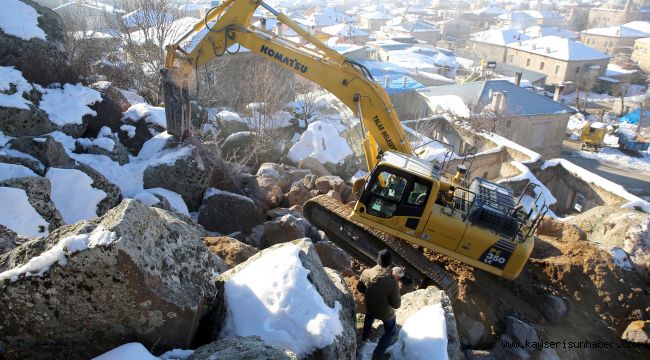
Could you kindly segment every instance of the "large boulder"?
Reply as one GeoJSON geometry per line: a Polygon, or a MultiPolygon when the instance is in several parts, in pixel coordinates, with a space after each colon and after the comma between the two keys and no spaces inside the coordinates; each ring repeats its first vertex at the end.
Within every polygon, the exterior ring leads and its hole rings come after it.
{"type": "Polygon", "coordinates": [[[0,186],[12,187],[25,190],[29,202],[44,220],[50,224],[48,231],[51,231],[59,227],[64,224],[63,218],[53,203],[50,197],[51,193],[51,185],[49,179],[45,177],[33,177],[26,177],[13,179],[9,179],[4,181],[0,181],[0,186]]]}
{"type": "Polygon", "coordinates": [[[291,185],[290,190],[285,194],[284,198],[286,206],[293,206],[297,205],[301,206],[310,199],[315,196],[310,192],[310,189],[303,183],[305,182],[301,180],[295,182],[291,185]]]}
{"type": "Polygon", "coordinates": [[[257,175],[257,176],[246,175],[240,177],[240,186],[243,192],[260,204],[264,209],[271,209],[281,205],[283,198],[283,192],[278,178],[257,175]]]}
{"type": "Polygon", "coordinates": [[[18,246],[30,240],[30,238],[19,235],[10,229],[1,224],[0,225],[0,272],[4,267],[4,262],[9,262],[9,258],[2,255],[12,250],[18,246]]]}
{"type": "Polygon", "coordinates": [[[227,266],[231,268],[245,261],[257,252],[257,249],[238,240],[230,237],[223,236],[219,237],[207,237],[203,238],[204,243],[207,245],[209,250],[224,260],[227,266]]]}
{"type": "Polygon", "coordinates": [[[487,330],[485,326],[482,322],[472,318],[464,312],[460,312],[456,318],[457,320],[457,324],[460,340],[462,344],[467,346],[474,347],[480,343],[485,335],[487,330]]]}
{"type": "Polygon", "coordinates": [[[564,300],[558,296],[546,294],[543,298],[539,305],[542,313],[547,320],[552,324],[558,324],[562,322],[567,313],[567,306],[564,300]]]}
{"type": "MultiPolygon", "coordinates": [[[[227,322],[226,312],[231,313],[233,304],[227,303],[228,282],[250,266],[255,266],[257,261],[271,261],[279,267],[293,259],[275,258],[275,254],[296,251],[300,265],[309,272],[302,275],[300,271],[295,269],[286,271],[298,271],[296,274],[280,272],[267,274],[282,279],[298,275],[296,281],[301,282],[300,276],[306,276],[306,280],[311,284],[326,306],[332,309],[339,308],[338,316],[342,329],[329,344],[323,344],[310,354],[302,354],[307,359],[355,359],[356,341],[354,302],[351,294],[341,276],[333,270],[324,268],[318,257],[317,253],[309,239],[301,239],[285,244],[280,244],[259,252],[243,263],[217,277],[217,286],[226,291],[219,291],[219,297],[224,297],[223,301],[224,307],[215,309],[211,322],[217,326],[210,330],[215,334],[221,331],[220,325],[224,324],[228,327],[224,333],[232,334],[242,330],[227,322]]],[[[260,323],[252,327],[259,329],[250,334],[261,336],[264,341],[278,345],[278,341],[265,338],[263,334],[254,333],[258,331],[287,332],[282,338],[285,343],[294,346],[294,338],[303,340],[311,333],[311,340],[320,343],[323,334],[314,334],[310,324],[318,328],[327,319],[318,317],[311,320],[305,317],[314,310],[309,308],[299,310],[308,304],[295,303],[296,299],[292,298],[281,299],[284,293],[301,294],[306,291],[305,286],[292,282],[274,282],[269,278],[269,284],[278,290],[273,292],[284,305],[280,307],[278,312],[267,312],[265,317],[258,317],[254,320],[260,323]],[[277,319],[287,319],[278,323],[277,319]]],[[[259,296],[251,291],[250,297],[259,296]]],[[[269,301],[264,298],[256,301],[269,301]]]]}
{"type": "Polygon", "coordinates": [[[28,154],[9,148],[0,148],[0,163],[5,163],[25,166],[31,170],[38,175],[43,176],[45,171],[45,167],[39,160],[28,154]]]}
{"type": "Polygon", "coordinates": [[[298,358],[295,353],[285,348],[263,342],[258,336],[250,336],[248,337],[236,337],[218,340],[197,348],[194,352],[187,360],[214,360],[218,359],[239,360],[259,359],[278,360],[297,360],[298,358]]]}
{"type": "Polygon", "coordinates": [[[21,245],[0,258],[0,263],[6,264],[0,276],[0,327],[3,333],[0,346],[5,349],[4,355],[9,359],[29,358],[68,359],[90,358],[129,341],[141,342],[148,348],[156,347],[159,351],[189,347],[200,319],[210,307],[214,306],[217,293],[212,274],[226,270],[223,261],[209,251],[201,240],[203,230],[190,222],[163,210],[147,207],[134,200],[126,200],[102,217],[57,229],[46,238],[40,238],[21,245]]]}
{"type": "Polygon", "coordinates": [[[61,18],[52,10],[29,0],[20,0],[36,10],[38,14],[38,26],[46,35],[46,40],[36,37],[27,40],[5,33],[0,27],[0,63],[4,66],[13,66],[22,71],[24,78],[31,82],[46,85],[53,83],[76,83],[78,79],[70,67],[65,46],[61,18]]]}
{"type": "Polygon", "coordinates": [[[46,167],[70,167],[74,166],[75,162],[66,152],[66,150],[62,144],[50,136],[44,136],[42,137],[21,137],[10,140],[8,144],[11,148],[33,156],[37,159],[46,167]]]}
{"type": "Polygon", "coordinates": [[[58,130],[62,130],[59,126],[49,120],[48,115],[43,111],[33,105],[29,105],[29,110],[25,109],[9,108],[0,107],[0,130],[7,135],[15,137],[28,136],[36,136],[46,134],[58,130]]]}
{"type": "Polygon", "coordinates": [[[301,217],[290,214],[285,214],[256,226],[253,230],[247,241],[257,247],[261,249],[267,248],[274,245],[291,241],[308,236],[311,226],[308,221],[301,217]]]}
{"type": "Polygon", "coordinates": [[[455,316],[451,304],[450,300],[444,291],[432,286],[422,289],[403,295],[401,299],[401,304],[400,308],[396,310],[397,323],[400,328],[409,318],[423,308],[431,305],[440,304],[444,310],[447,334],[447,352],[449,360],[463,360],[463,355],[460,348],[460,341],[458,336],[455,316]]]}
{"type": "Polygon", "coordinates": [[[175,192],[181,195],[191,211],[196,211],[201,204],[205,191],[209,187],[217,187],[223,190],[232,191],[236,189],[234,175],[235,171],[232,166],[223,160],[215,144],[202,142],[196,138],[190,138],[184,141],[184,146],[190,146],[193,152],[188,156],[178,159],[173,163],[165,163],[150,167],[145,170],[143,179],[145,188],[152,188],[161,187],[175,192]]]}
{"type": "Polygon", "coordinates": [[[100,216],[105,214],[109,210],[118,205],[123,199],[121,191],[119,187],[111,182],[98,171],[89,166],[77,162],[74,166],[62,167],[60,168],[70,168],[82,171],[92,179],[92,186],[106,193],[106,197],[99,202],[97,206],[97,215],[100,216]]]}
{"type": "Polygon", "coordinates": [[[324,266],[341,272],[345,274],[352,274],[352,259],[350,255],[335,244],[328,240],[323,240],[315,243],[315,247],[320,259],[324,266]]]}
{"type": "Polygon", "coordinates": [[[230,234],[239,231],[249,233],[253,227],[262,222],[262,213],[253,200],[245,196],[212,188],[205,191],[203,203],[199,209],[198,223],[210,231],[215,231],[224,234],[230,234]]]}

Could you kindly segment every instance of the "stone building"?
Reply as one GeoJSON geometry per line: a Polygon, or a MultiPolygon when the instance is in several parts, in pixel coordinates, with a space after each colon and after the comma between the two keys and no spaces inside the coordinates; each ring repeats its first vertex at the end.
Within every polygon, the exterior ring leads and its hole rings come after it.
{"type": "Polygon", "coordinates": [[[650,36],[645,38],[637,39],[635,42],[633,51],[631,57],[632,61],[636,63],[642,71],[646,73],[650,73],[650,36]]]}
{"type": "Polygon", "coordinates": [[[431,115],[440,113],[440,109],[446,109],[463,104],[467,107],[463,116],[467,122],[483,121],[483,127],[523,146],[539,153],[546,158],[558,157],[562,145],[569,117],[576,112],[573,109],[549,98],[529,91],[506,80],[489,80],[470,83],[429,87],[416,90],[431,110],[431,115]]]}
{"type": "Polygon", "coordinates": [[[590,9],[588,19],[589,26],[594,27],[603,27],[619,25],[638,20],[646,20],[650,19],[650,12],[645,10],[641,10],[634,4],[633,0],[626,0],[624,4],[619,1],[612,1],[600,7],[590,9]]]}
{"type": "Polygon", "coordinates": [[[388,25],[383,28],[386,33],[398,36],[412,37],[417,40],[432,44],[436,42],[439,38],[439,32],[435,25],[421,20],[404,22],[398,24],[388,25]]]}
{"type": "Polygon", "coordinates": [[[650,23],[646,22],[636,21],[627,24],[601,28],[594,28],[582,31],[580,35],[580,39],[582,43],[588,46],[610,55],[623,55],[627,56],[631,55],[636,39],[642,38],[650,36],[650,23]]]}
{"type": "Polygon", "coordinates": [[[474,56],[480,59],[497,61],[498,62],[505,62],[506,59],[507,45],[513,43],[530,39],[530,37],[515,30],[499,29],[490,29],[492,30],[482,31],[477,33],[471,34],[469,43],[469,51],[474,54],[474,56]]]}
{"type": "Polygon", "coordinates": [[[576,84],[591,80],[604,75],[609,62],[610,56],[597,50],[575,41],[553,36],[539,38],[508,44],[506,62],[513,65],[540,72],[547,75],[546,85],[553,85],[561,83],[567,85],[567,90],[575,88],[576,84]]]}
{"type": "Polygon", "coordinates": [[[360,14],[358,18],[358,23],[360,28],[370,31],[375,31],[380,30],[380,28],[386,24],[391,18],[390,16],[382,12],[378,11],[373,12],[360,14]]]}

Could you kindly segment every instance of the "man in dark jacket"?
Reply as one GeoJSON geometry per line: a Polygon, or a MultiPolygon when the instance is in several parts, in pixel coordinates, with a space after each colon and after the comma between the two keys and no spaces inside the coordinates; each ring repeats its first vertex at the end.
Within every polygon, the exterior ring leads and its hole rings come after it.
{"type": "Polygon", "coordinates": [[[376,348],[373,353],[372,359],[383,359],[387,348],[390,344],[396,332],[396,324],[395,309],[399,308],[401,304],[400,290],[398,282],[394,276],[391,267],[393,262],[392,253],[385,249],[379,252],[376,266],[372,268],[363,271],[357,286],[357,290],[365,295],[365,301],[366,311],[363,332],[363,339],[367,340],[370,334],[372,324],[375,319],[382,320],[384,327],[384,333],[380,339],[376,348]]]}

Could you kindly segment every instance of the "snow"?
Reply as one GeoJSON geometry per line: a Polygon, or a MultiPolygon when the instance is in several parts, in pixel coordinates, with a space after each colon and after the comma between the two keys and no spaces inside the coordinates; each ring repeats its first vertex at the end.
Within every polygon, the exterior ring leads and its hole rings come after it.
{"type": "Polygon", "coordinates": [[[633,74],[637,72],[636,70],[630,70],[624,69],[618,65],[614,64],[608,64],[607,67],[606,71],[605,76],[610,77],[614,77],[624,75],[629,75],[633,74]]]}
{"type": "Polygon", "coordinates": [[[157,107],[144,103],[136,103],[138,104],[131,105],[123,115],[123,118],[132,120],[133,121],[139,121],[143,119],[147,122],[161,127],[166,129],[166,120],[165,109],[162,107],[157,107]]]}
{"type": "Polygon", "coordinates": [[[66,153],[74,159],[98,171],[112,183],[119,187],[123,196],[131,198],[144,190],[143,181],[144,172],[147,167],[165,164],[173,164],[177,160],[191,154],[191,147],[185,147],[166,150],[162,150],[171,136],[165,132],[156,135],[145,143],[137,157],[133,158],[131,162],[121,165],[108,157],[103,155],[87,154],[79,154],[72,152],[75,148],[75,139],[61,132],[57,131],[49,134],[53,138],[64,146],[66,153]]]}
{"type": "Polygon", "coordinates": [[[149,192],[145,191],[143,191],[134,196],[133,199],[138,201],[147,206],[152,206],[156,205],[161,202],[160,201],[155,195],[149,192]]]}
{"type": "MultiPolygon", "coordinates": [[[[2,142],[0,139],[0,155],[15,158],[19,158],[26,159],[30,160],[35,163],[39,169],[43,170],[46,167],[38,159],[31,155],[24,153],[20,151],[8,148],[2,148],[2,142]]],[[[2,177],[1,172],[0,177],[2,177]]],[[[1,133],[0,136],[1,138],[1,133]]]]}
{"type": "Polygon", "coordinates": [[[111,350],[92,359],[95,360],[160,360],[159,358],[152,355],[142,344],[138,343],[127,343],[111,350]]]}
{"type": "Polygon", "coordinates": [[[624,250],[618,247],[613,247],[610,251],[616,265],[617,266],[625,270],[633,270],[633,266],[631,262],[629,254],[624,250]]]}
{"type": "Polygon", "coordinates": [[[4,9],[0,12],[0,27],[6,34],[15,36],[24,40],[29,40],[35,37],[46,41],[46,34],[38,25],[38,18],[40,16],[34,8],[18,0],[3,0],[2,8],[4,9]]]}
{"type": "Polygon", "coordinates": [[[246,196],[230,192],[229,192],[214,188],[207,188],[204,194],[204,200],[206,200],[211,197],[217,195],[219,195],[234,198],[252,203],[254,203],[252,199],[246,196]]]}
{"type": "Polygon", "coordinates": [[[218,118],[224,121],[233,121],[244,122],[244,121],[240,115],[236,113],[223,110],[225,111],[220,111],[217,115],[218,118]]]}
{"type": "Polygon", "coordinates": [[[540,154],[525,147],[494,133],[483,133],[484,136],[495,143],[502,146],[513,149],[527,156],[530,159],[520,162],[523,164],[532,163],[537,161],[542,158],[540,154]]]}
{"type": "Polygon", "coordinates": [[[119,90],[129,103],[132,105],[140,103],[146,103],[145,99],[134,91],[128,90],[119,89],[119,90]]]}
{"type": "Polygon", "coordinates": [[[136,134],[136,127],[131,125],[130,125],[125,124],[120,126],[120,130],[122,130],[126,132],[128,137],[131,138],[133,138],[136,134]]]}
{"type": "Polygon", "coordinates": [[[115,142],[112,138],[101,137],[96,139],[90,140],[92,139],[80,138],[76,141],[85,149],[95,146],[106,150],[112,152],[115,146],[115,142]]]}
{"type": "Polygon", "coordinates": [[[310,123],[298,142],[293,145],[287,154],[288,158],[296,163],[308,157],[312,157],[322,163],[340,164],[346,157],[352,155],[352,151],[344,138],[340,136],[338,130],[332,125],[319,120],[310,123]]]}
{"type": "Polygon", "coordinates": [[[447,359],[447,334],[445,313],[440,303],[423,307],[414,314],[408,317],[404,323],[399,333],[397,342],[389,350],[392,359],[424,360],[429,359],[447,359]]]}
{"type": "Polygon", "coordinates": [[[621,206],[626,208],[631,207],[640,207],[645,213],[650,213],[650,203],[626,191],[624,187],[601,177],[564,159],[552,159],[544,162],[541,166],[541,171],[549,167],[560,166],[587,183],[593,184],[615,194],[625,199],[629,202],[621,206]]]}
{"type": "Polygon", "coordinates": [[[565,61],[578,61],[587,60],[608,59],[610,56],[597,50],[575,41],[555,36],[546,36],[519,42],[515,42],[505,45],[508,47],[540,55],[565,61]]]}
{"type": "Polygon", "coordinates": [[[6,187],[0,187],[0,215],[0,224],[15,232],[20,235],[35,237],[48,235],[49,223],[45,221],[42,217],[33,207],[29,202],[28,197],[25,191],[21,189],[6,187]]]}
{"type": "Polygon", "coordinates": [[[614,167],[626,169],[630,171],[650,174],[650,156],[634,157],[621,152],[617,149],[610,147],[603,147],[598,152],[588,151],[583,151],[577,152],[577,155],[584,158],[588,158],[597,160],[601,162],[607,163],[614,167]]]}
{"type": "Polygon", "coordinates": [[[522,41],[530,39],[530,36],[519,32],[519,31],[511,29],[490,29],[482,32],[474,33],[470,35],[472,41],[489,44],[505,46],[505,45],[519,41],[522,41]]]}
{"type": "Polygon", "coordinates": [[[0,284],[8,279],[12,282],[16,281],[23,275],[28,277],[33,276],[43,276],[51,267],[57,263],[61,266],[67,265],[67,255],[75,253],[99,246],[107,246],[113,243],[117,238],[116,234],[103,228],[101,225],[88,234],[82,234],[69,236],[62,239],[54,246],[37,256],[33,257],[25,264],[0,273],[0,284]]]}
{"type": "Polygon", "coordinates": [[[3,181],[16,178],[28,177],[35,176],[39,176],[30,169],[22,165],[16,164],[0,163],[0,181],[3,181]]]}
{"type": "Polygon", "coordinates": [[[441,96],[427,96],[425,99],[433,112],[439,114],[443,114],[447,113],[463,118],[470,118],[470,110],[465,104],[462,98],[456,95],[443,95],[441,96]]]}
{"type": "Polygon", "coordinates": [[[86,115],[97,115],[97,113],[88,106],[98,102],[102,101],[101,94],[97,91],[79,84],[66,84],[61,88],[49,88],[45,89],[39,107],[49,115],[49,120],[57,125],[62,126],[69,124],[83,124],[82,118],[86,115]]]}
{"type": "MultiPolygon", "coordinates": [[[[525,180],[538,186],[533,189],[536,199],[526,194],[521,198],[521,204],[526,212],[528,212],[533,208],[533,204],[539,211],[542,205],[545,204],[549,207],[557,202],[557,200],[546,186],[540,181],[536,177],[530,170],[528,167],[517,161],[512,161],[511,164],[520,171],[520,174],[516,176],[498,181],[498,183],[505,183],[525,180]],[[536,202],[536,200],[540,193],[542,195],[536,202]]],[[[549,209],[547,215],[553,218],[558,218],[553,211],[549,209]]],[[[534,211],[532,215],[536,216],[538,212],[534,211]]]]}
{"type": "Polygon", "coordinates": [[[194,350],[173,349],[166,352],[159,356],[159,359],[164,360],[184,360],[186,359],[194,353],[194,350]]]}
{"type": "Polygon", "coordinates": [[[97,206],[106,196],[106,192],[92,187],[93,180],[82,171],[75,169],[71,169],[49,168],[46,175],[51,184],[51,197],[52,201],[61,214],[67,224],[71,224],[79,221],[97,217],[97,206]]]}
{"type": "Polygon", "coordinates": [[[14,69],[14,67],[10,67],[0,66],[0,107],[21,109],[25,110],[29,110],[29,106],[31,102],[23,97],[23,93],[31,91],[33,88],[24,78],[19,70],[14,69]],[[15,84],[16,90],[13,94],[7,94],[11,89],[11,84],[15,84]]]}
{"type": "Polygon", "coordinates": [[[293,244],[287,244],[269,252],[249,264],[225,283],[225,297],[227,308],[224,328],[221,335],[226,337],[241,336],[259,336],[263,341],[290,349],[301,358],[317,349],[330,345],[343,330],[339,317],[341,306],[337,301],[332,309],[328,306],[308,278],[309,272],[302,264],[299,255],[301,251],[299,247],[293,244]]]}
{"type": "Polygon", "coordinates": [[[162,188],[149,188],[144,191],[164,197],[170,204],[170,207],[172,210],[189,217],[190,216],[189,211],[186,204],[182,198],[178,193],[162,188]]]}
{"type": "Polygon", "coordinates": [[[369,174],[367,171],[359,170],[354,174],[353,174],[351,178],[350,177],[350,182],[353,183],[357,180],[369,174]]]}
{"type": "Polygon", "coordinates": [[[1,131],[0,132],[0,147],[4,147],[10,140],[14,139],[13,137],[7,136],[1,131]]]}

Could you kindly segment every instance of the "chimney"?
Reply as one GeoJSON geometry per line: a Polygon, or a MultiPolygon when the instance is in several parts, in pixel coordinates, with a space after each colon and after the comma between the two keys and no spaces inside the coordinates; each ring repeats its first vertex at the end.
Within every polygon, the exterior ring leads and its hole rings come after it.
{"type": "Polygon", "coordinates": [[[505,110],[506,100],[506,94],[503,92],[494,92],[493,95],[491,105],[492,103],[492,108],[494,112],[501,112],[505,110]]]}
{"type": "Polygon", "coordinates": [[[534,43],[531,44],[531,49],[534,50],[536,50],[536,44],[534,43]]]}
{"type": "Polygon", "coordinates": [[[559,102],[560,102],[560,98],[562,91],[563,93],[564,85],[562,84],[557,84],[555,90],[553,98],[554,101],[559,102]]]}
{"type": "Polygon", "coordinates": [[[519,86],[521,82],[522,72],[516,72],[515,75],[515,83],[518,87],[519,86]]]}

